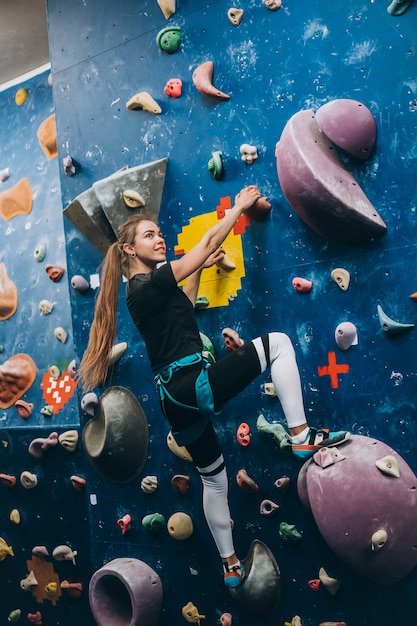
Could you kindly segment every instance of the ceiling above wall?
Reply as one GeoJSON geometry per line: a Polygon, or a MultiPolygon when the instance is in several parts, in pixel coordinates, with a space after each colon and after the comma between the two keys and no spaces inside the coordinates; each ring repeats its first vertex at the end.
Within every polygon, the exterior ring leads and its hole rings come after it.
{"type": "Polygon", "coordinates": [[[45,0],[0,0],[0,86],[28,73],[43,65],[49,63],[49,53],[47,27],[46,8],[45,0]]]}

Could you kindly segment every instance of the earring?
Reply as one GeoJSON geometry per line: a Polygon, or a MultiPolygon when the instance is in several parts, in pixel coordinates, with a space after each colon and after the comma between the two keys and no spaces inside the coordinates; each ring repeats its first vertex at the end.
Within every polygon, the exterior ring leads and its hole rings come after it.
{"type": "Polygon", "coordinates": [[[130,256],[132,257],[130,258],[135,258],[136,257],[136,253],[134,252],[133,253],[132,252],[130,256]]]}

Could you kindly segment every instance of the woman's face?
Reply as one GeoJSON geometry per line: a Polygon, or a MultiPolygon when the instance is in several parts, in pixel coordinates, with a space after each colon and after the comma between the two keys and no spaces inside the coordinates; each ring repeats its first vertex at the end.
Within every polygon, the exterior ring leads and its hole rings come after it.
{"type": "Polygon", "coordinates": [[[154,266],[158,263],[166,261],[166,247],[165,242],[158,225],[152,221],[144,220],[138,223],[134,240],[133,249],[139,259],[149,266],[154,266]]]}

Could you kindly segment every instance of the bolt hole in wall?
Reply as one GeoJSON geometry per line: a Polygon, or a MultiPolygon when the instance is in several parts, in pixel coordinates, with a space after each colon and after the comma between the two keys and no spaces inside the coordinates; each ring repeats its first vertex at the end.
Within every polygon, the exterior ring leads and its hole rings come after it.
{"type": "MultiPolygon", "coordinates": [[[[149,567],[164,596],[157,596],[159,613],[147,613],[147,626],[185,623],[185,614],[210,626],[228,612],[239,625],[288,623],[315,626],[323,623],[389,626],[395,621],[412,623],[416,580],[413,485],[415,481],[415,404],[414,291],[416,195],[409,178],[415,164],[414,84],[415,4],[400,15],[382,3],[355,1],[349,5],[283,2],[275,11],[260,0],[239,1],[244,16],[237,26],[230,22],[224,2],[181,1],[167,19],[157,1],[115,3],[110,1],[73,4],[47,0],[54,93],[42,75],[26,83],[30,98],[17,107],[12,89],[0,94],[3,155],[0,169],[10,167],[11,178],[1,183],[0,193],[8,192],[23,177],[29,178],[34,190],[32,211],[0,222],[3,245],[0,259],[19,294],[16,313],[0,322],[2,381],[9,357],[25,352],[37,366],[35,380],[22,399],[35,405],[28,422],[23,422],[13,403],[4,410],[0,473],[17,476],[25,469],[39,478],[35,490],[3,487],[2,537],[15,554],[1,562],[8,600],[1,608],[3,621],[20,605],[23,616],[41,611],[44,624],[107,623],[91,611],[88,584],[104,565],[128,557],[149,567]],[[146,178],[154,175],[153,167],[134,178],[137,192],[157,215],[170,248],[179,250],[195,243],[198,228],[245,185],[256,183],[273,208],[259,220],[252,218],[233,236],[234,270],[215,269],[204,285],[197,317],[200,330],[211,339],[217,359],[227,354],[222,330],[229,327],[245,340],[267,331],[282,330],[294,341],[310,423],[351,430],[351,440],[335,454],[321,455],[306,468],[285,452],[285,439],[276,436],[286,424],[277,397],[260,391],[270,380],[266,374],[225,407],[215,424],[229,470],[230,499],[236,547],[242,559],[263,558],[279,567],[261,587],[275,597],[252,594],[255,585],[247,585],[245,594],[233,596],[224,589],[218,559],[201,510],[201,487],[191,465],[169,450],[144,346],[127,314],[121,282],[118,340],[127,344],[106,386],[128,388],[139,400],[149,425],[149,449],[144,466],[132,481],[119,485],[97,471],[80,443],[72,454],[56,445],[37,460],[27,452],[31,441],[72,427],[80,436],[91,417],[83,412],[76,391],[60,411],[44,418],[43,375],[53,365],[79,361],[88,338],[103,251],[94,244],[107,238],[86,230],[85,212],[58,219],[57,205],[65,209],[85,192],[108,222],[116,218],[114,190],[102,182],[126,167],[144,166],[167,158],[164,180],[151,185],[158,202],[150,206],[146,178]],[[62,543],[79,552],[75,563],[53,563],[64,593],[41,601],[20,589],[34,545],[45,545],[50,553],[62,543]],[[178,542],[165,527],[157,536],[142,527],[143,516],[159,512],[167,520],[178,511],[192,518],[193,534],[178,542]],[[56,117],[57,157],[47,160],[38,143],[37,128],[53,111],[56,117]],[[230,98],[219,101],[195,88],[192,72],[208,61],[213,62],[212,86],[230,98]],[[46,241],[46,263],[66,268],[63,279],[54,284],[31,255],[41,241],[46,241]],[[170,25],[180,29],[180,46],[173,52],[159,49],[157,35],[170,25]],[[358,341],[344,350],[335,341],[335,329],[346,321],[355,324],[358,341]],[[160,106],[161,112],[118,105],[145,91],[160,106]],[[371,149],[358,139],[369,139],[370,119],[359,129],[359,110],[369,112],[377,135],[371,149]],[[172,490],[172,476],[190,474],[190,487],[184,495],[172,490]],[[173,76],[183,81],[180,98],[168,97],[163,88],[173,76]],[[330,276],[335,268],[347,269],[351,280],[345,292],[330,276]],[[259,156],[251,165],[241,160],[240,145],[257,146],[259,156]],[[242,469],[258,488],[249,494],[239,486],[235,477],[242,469]],[[389,528],[389,539],[380,550],[371,550],[373,534],[389,528]],[[157,476],[158,488],[150,496],[139,487],[145,476],[157,476]],[[241,446],[235,435],[242,422],[250,427],[250,445],[241,446]],[[81,597],[70,598],[62,582],[83,582],[81,597]],[[74,275],[82,275],[91,286],[82,294],[69,284],[74,275]],[[222,177],[214,177],[207,164],[220,150],[222,177]],[[79,166],[71,177],[65,173],[62,160],[69,155],[79,166]],[[220,299],[217,282],[237,280],[232,290],[220,299]],[[37,303],[46,299],[54,304],[49,316],[39,316],[37,303]],[[260,503],[266,500],[278,505],[271,515],[260,516],[260,503]],[[275,481],[289,476],[291,486],[285,494],[276,491],[275,481]],[[312,283],[307,293],[293,288],[294,276],[312,283]],[[70,336],[63,345],[52,336],[55,328],[63,327],[70,336]],[[87,481],[83,491],[76,491],[69,478],[78,474],[87,481]],[[123,536],[117,522],[129,513],[133,524],[123,536]],[[21,510],[21,527],[8,520],[11,509],[21,510]],[[394,457],[398,475],[387,474],[387,457],[394,457]],[[256,538],[268,549],[250,548],[256,538]],[[346,152],[355,138],[357,154],[346,152]]],[[[120,623],[132,623],[134,609],[125,583],[98,576],[98,591],[104,593],[120,623]]]]}

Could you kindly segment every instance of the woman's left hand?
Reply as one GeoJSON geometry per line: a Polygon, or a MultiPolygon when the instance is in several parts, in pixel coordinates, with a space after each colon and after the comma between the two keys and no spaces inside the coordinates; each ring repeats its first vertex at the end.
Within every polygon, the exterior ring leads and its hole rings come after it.
{"type": "Polygon", "coordinates": [[[202,268],[207,268],[211,267],[223,259],[225,255],[225,252],[222,247],[218,247],[217,250],[210,255],[202,266],[202,268]]]}

